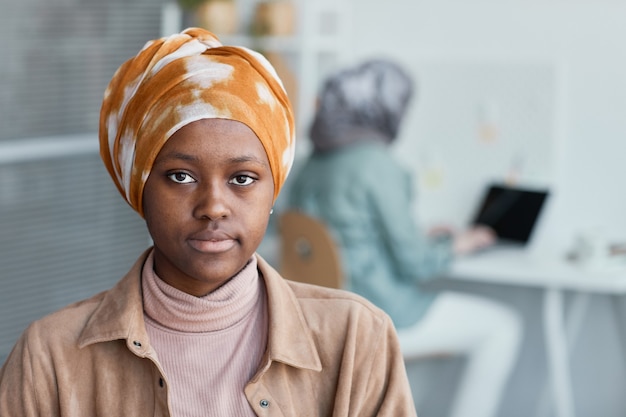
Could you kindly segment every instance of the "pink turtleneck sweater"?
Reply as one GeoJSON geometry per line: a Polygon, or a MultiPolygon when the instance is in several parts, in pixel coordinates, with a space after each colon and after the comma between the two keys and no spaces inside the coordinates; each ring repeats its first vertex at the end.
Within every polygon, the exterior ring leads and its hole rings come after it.
{"type": "Polygon", "coordinates": [[[195,297],[170,286],[156,276],[153,267],[153,257],[151,253],[143,267],[142,280],[144,308],[147,331],[169,385],[169,403],[174,417],[216,416],[256,416],[243,393],[244,386],[256,372],[266,347],[268,322],[267,317],[265,288],[258,274],[256,258],[252,258],[243,270],[215,291],[203,297],[195,297]]]}

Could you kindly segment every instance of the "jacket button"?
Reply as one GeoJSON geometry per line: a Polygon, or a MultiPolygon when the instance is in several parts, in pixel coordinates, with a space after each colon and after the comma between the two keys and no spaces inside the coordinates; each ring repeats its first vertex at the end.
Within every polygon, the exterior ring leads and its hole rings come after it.
{"type": "Polygon", "coordinates": [[[269,401],[265,399],[261,399],[259,403],[262,408],[268,408],[269,406],[269,401]]]}
{"type": "Polygon", "coordinates": [[[142,346],[140,342],[138,341],[133,341],[133,345],[137,347],[141,347],[142,346]]]}

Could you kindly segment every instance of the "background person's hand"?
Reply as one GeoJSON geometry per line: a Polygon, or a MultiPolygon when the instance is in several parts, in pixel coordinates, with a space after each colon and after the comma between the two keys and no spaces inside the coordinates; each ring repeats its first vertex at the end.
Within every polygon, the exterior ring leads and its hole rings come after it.
{"type": "Polygon", "coordinates": [[[455,255],[467,255],[486,248],[493,245],[495,242],[497,237],[494,231],[489,226],[476,226],[459,233],[454,236],[453,247],[453,251],[455,255]]]}

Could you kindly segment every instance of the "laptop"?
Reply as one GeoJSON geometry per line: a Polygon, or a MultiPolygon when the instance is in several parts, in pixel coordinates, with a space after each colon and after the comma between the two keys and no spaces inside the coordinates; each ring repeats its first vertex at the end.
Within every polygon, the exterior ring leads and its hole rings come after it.
{"type": "Polygon", "coordinates": [[[497,245],[516,246],[525,246],[529,241],[549,194],[549,190],[524,188],[495,183],[491,183],[486,188],[480,203],[471,223],[475,225],[485,225],[491,227],[497,235],[497,245]]]}

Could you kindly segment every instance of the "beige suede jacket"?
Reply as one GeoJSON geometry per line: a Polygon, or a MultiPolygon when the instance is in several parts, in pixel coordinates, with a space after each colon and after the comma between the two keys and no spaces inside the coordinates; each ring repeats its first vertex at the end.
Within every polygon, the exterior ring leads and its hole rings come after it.
{"type": "MultiPolygon", "coordinates": [[[[245,395],[257,416],[289,417],[322,416],[346,417],[387,416],[400,417],[416,415],[395,331],[388,316],[366,300],[350,293],[286,281],[259,256],[258,267],[267,287],[269,320],[268,346],[257,373],[245,388],[245,395]]],[[[147,252],[141,256],[127,275],[112,289],[58,311],[31,324],[19,340],[0,372],[0,417],[104,417],[171,416],[168,404],[168,383],[149,341],[144,322],[140,277],[147,252]]]]}

